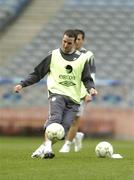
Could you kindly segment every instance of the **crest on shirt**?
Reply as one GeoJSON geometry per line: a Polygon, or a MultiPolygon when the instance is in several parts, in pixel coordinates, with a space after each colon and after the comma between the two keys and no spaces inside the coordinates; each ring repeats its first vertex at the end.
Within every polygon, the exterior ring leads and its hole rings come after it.
{"type": "Polygon", "coordinates": [[[73,71],[73,67],[70,65],[69,65],[65,66],[65,67],[67,74],[69,74],[73,71]]]}

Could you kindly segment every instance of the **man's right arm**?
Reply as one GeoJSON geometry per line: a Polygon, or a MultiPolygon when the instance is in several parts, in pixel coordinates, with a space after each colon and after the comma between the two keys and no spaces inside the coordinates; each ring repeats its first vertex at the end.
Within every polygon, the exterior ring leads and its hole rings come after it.
{"type": "Polygon", "coordinates": [[[51,55],[51,54],[47,56],[40,64],[35,67],[33,72],[29,74],[27,78],[26,79],[21,81],[19,84],[14,87],[14,91],[17,92],[18,92],[24,87],[25,87],[29,86],[38,82],[48,73],[50,69],[51,55]]]}

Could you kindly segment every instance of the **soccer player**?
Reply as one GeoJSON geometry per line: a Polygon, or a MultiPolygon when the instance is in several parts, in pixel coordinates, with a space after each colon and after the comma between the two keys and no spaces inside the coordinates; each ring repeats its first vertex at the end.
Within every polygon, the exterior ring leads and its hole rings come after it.
{"type": "MultiPolygon", "coordinates": [[[[68,133],[64,144],[60,150],[59,152],[63,153],[67,153],[70,152],[72,144],[73,146],[74,144],[74,151],[77,152],[82,148],[82,142],[84,135],[84,133],[80,132],[78,132],[79,124],[80,117],[79,117],[74,120],[68,133]]],[[[77,36],[76,42],[75,45],[76,50],[80,51],[81,52],[86,54],[87,53],[88,60],[90,69],[91,76],[95,82],[95,75],[96,69],[95,65],[94,56],[92,52],[91,51],[87,51],[83,46],[85,38],[85,32],[83,30],[77,29],[76,28],[75,32],[77,36]]],[[[82,115],[86,100],[87,101],[91,101],[92,99],[92,97],[88,95],[86,90],[82,83],[81,94],[81,103],[79,116],[81,116],[82,115]]]]}
{"type": "MultiPolygon", "coordinates": [[[[49,96],[49,114],[48,119],[45,124],[45,129],[52,123],[59,123],[63,125],[66,135],[73,121],[76,117],[79,110],[80,102],[80,98],[81,80],[86,88],[88,93],[92,95],[96,95],[97,93],[94,83],[89,71],[89,65],[87,61],[87,57],[82,53],[75,50],[76,35],[73,30],[69,29],[69,30],[65,31],[62,38],[61,47],[52,51],[47,57],[45,57],[41,63],[35,67],[34,72],[30,73],[28,77],[13,88],[15,92],[19,92],[23,88],[31,85],[38,82],[47,74],[47,85],[49,96]]],[[[52,149],[52,141],[48,139],[46,133],[43,134],[45,138],[43,143],[34,153],[33,151],[32,157],[51,158],[55,156],[52,149]]]]}

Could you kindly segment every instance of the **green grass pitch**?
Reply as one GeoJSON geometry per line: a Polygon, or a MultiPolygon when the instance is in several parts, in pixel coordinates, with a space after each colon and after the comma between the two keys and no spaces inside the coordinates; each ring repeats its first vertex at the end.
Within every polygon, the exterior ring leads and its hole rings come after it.
{"type": "Polygon", "coordinates": [[[83,142],[83,149],[79,152],[75,153],[73,150],[69,153],[65,154],[58,153],[58,151],[64,142],[58,142],[52,147],[56,155],[54,159],[33,159],[30,157],[32,152],[43,142],[43,138],[35,137],[0,137],[0,180],[134,180],[134,141],[126,141],[108,140],[114,146],[115,153],[119,153],[125,157],[122,159],[98,158],[96,156],[94,150],[98,142],[103,141],[100,139],[96,139],[86,138],[83,142]]]}

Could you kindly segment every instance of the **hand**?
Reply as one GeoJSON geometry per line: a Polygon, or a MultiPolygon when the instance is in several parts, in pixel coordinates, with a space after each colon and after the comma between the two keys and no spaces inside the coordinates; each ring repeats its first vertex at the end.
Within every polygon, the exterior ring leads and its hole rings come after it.
{"type": "Polygon", "coordinates": [[[21,91],[22,87],[22,85],[17,85],[14,87],[14,91],[17,93],[19,93],[21,91]]]}
{"type": "Polygon", "coordinates": [[[96,89],[92,88],[91,88],[89,92],[90,95],[93,96],[97,95],[98,93],[96,89]]]}
{"type": "Polygon", "coordinates": [[[87,103],[92,101],[92,96],[89,94],[87,94],[84,99],[85,102],[87,103]]]}

